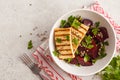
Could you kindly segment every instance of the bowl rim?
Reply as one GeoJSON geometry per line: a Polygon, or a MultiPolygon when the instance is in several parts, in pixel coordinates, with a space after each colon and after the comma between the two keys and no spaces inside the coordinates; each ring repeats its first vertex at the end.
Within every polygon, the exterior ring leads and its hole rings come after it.
{"type": "MultiPolygon", "coordinates": [[[[58,65],[54,58],[53,57],[55,57],[52,53],[50,46],[51,48],[51,42],[50,44],[51,40],[50,39],[52,35],[52,31],[54,27],[59,20],[62,20],[60,19],[71,13],[79,11],[88,11],[96,14],[100,16],[105,19],[112,29],[113,32],[115,37],[115,42],[113,43],[116,43],[116,36],[115,31],[112,25],[108,20],[108,19],[101,14],[96,11],[95,11],[88,9],[74,9],[76,10],[72,10],[64,14],[57,19],[52,28],[49,35],[49,43],[50,55],[51,55],[54,61],[58,66],[59,67],[64,71],[68,73],[72,74],[72,73],[69,72],[64,69],[58,65]]],[[[105,68],[111,61],[114,56],[116,49],[116,44],[113,45],[115,45],[114,50],[112,56],[111,56],[109,61],[108,61],[106,65],[103,66],[105,67],[100,68],[102,69],[96,70],[97,71],[90,74],[83,75],[79,74],[81,75],[77,74],[73,74],[74,75],[81,76],[87,76],[92,75],[98,72],[99,72],[105,68]]]]}

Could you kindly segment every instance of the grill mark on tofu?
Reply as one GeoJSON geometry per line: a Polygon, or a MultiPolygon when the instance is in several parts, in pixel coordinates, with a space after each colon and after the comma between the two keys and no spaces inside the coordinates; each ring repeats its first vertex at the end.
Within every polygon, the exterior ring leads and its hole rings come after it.
{"type": "Polygon", "coordinates": [[[71,49],[71,47],[69,46],[57,46],[57,50],[61,50],[62,48],[62,50],[71,49]]]}
{"type": "Polygon", "coordinates": [[[81,24],[81,26],[84,30],[88,31],[89,27],[83,24],[81,24]]]}
{"type": "Polygon", "coordinates": [[[72,54],[72,52],[70,51],[59,51],[59,53],[64,54],[72,54]]]}
{"type": "Polygon", "coordinates": [[[71,43],[68,41],[61,41],[61,43],[56,42],[56,45],[69,45],[71,43]]]}
{"type": "Polygon", "coordinates": [[[56,41],[56,38],[59,38],[64,41],[66,40],[69,41],[71,39],[67,40],[66,36],[69,36],[70,39],[70,34],[68,35],[60,36],[56,36],[55,39],[56,41]]]}
{"type": "Polygon", "coordinates": [[[56,47],[63,46],[61,47],[66,46],[70,46],[70,44],[66,44],[68,45],[56,45],[56,47]]]}
{"type": "Polygon", "coordinates": [[[83,33],[84,32],[78,29],[76,29],[73,26],[72,29],[74,29],[72,30],[73,33],[75,31],[75,32],[78,31],[79,33],[81,33],[81,34],[85,34],[83,33]],[[73,31],[73,30],[75,30],[73,31]]]}
{"type": "Polygon", "coordinates": [[[70,31],[70,28],[55,28],[55,32],[60,31],[70,31]]]}
{"type": "Polygon", "coordinates": [[[63,50],[58,50],[61,51],[71,51],[71,49],[65,49],[63,50]]]}
{"type": "Polygon", "coordinates": [[[75,56],[71,54],[72,55],[68,54],[60,54],[59,57],[61,59],[73,58],[75,57],[75,56]]]}
{"type": "Polygon", "coordinates": [[[75,38],[82,38],[82,36],[76,34],[72,32],[71,31],[72,37],[75,36],[77,37],[75,38]]]}
{"type": "Polygon", "coordinates": [[[63,31],[65,32],[61,31],[63,32],[60,31],[59,32],[55,32],[55,36],[58,35],[64,35],[62,36],[67,35],[71,34],[70,33],[70,32],[63,31]]]}
{"type": "Polygon", "coordinates": [[[84,34],[85,35],[87,31],[85,30],[84,30],[81,26],[78,30],[84,34]]]}

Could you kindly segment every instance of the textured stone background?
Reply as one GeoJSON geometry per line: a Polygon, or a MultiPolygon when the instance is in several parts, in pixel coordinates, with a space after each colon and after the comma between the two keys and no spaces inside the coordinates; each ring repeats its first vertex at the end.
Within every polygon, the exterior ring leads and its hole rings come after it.
{"type": "MultiPolygon", "coordinates": [[[[45,30],[49,31],[47,33],[48,35],[54,23],[59,17],[65,13],[75,9],[79,9],[80,8],[84,5],[88,5],[96,0],[0,0],[0,80],[40,80],[36,76],[32,74],[30,70],[20,61],[18,57],[22,54],[25,53],[32,53],[37,46],[40,45],[41,41],[39,40],[41,39],[36,36],[39,32],[39,34],[44,33],[45,30]],[[34,45],[34,49],[30,50],[27,49],[27,43],[29,40],[33,40],[34,45]],[[37,29],[33,30],[33,29],[37,27],[37,29]],[[21,34],[21,38],[20,36],[21,34]]],[[[109,12],[109,13],[118,24],[120,25],[120,4],[119,6],[120,1],[118,0],[99,0],[99,3],[103,6],[105,10],[109,12]]]]}

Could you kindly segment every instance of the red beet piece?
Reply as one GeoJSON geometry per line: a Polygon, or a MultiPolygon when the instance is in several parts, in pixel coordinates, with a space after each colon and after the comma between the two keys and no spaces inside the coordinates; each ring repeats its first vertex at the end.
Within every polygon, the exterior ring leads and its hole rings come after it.
{"type": "Polygon", "coordinates": [[[78,62],[76,58],[73,58],[70,63],[73,64],[78,64],[78,62]]]}
{"type": "Polygon", "coordinates": [[[93,45],[95,46],[91,49],[89,49],[88,55],[93,59],[97,58],[98,57],[98,53],[100,46],[97,46],[94,40],[92,40],[92,45],[93,45]]]}
{"type": "Polygon", "coordinates": [[[109,36],[106,28],[105,27],[101,27],[99,28],[101,33],[102,33],[103,37],[103,39],[102,37],[103,41],[107,39],[108,37],[109,39],[109,36]]]}
{"type": "Polygon", "coordinates": [[[92,62],[91,61],[85,62],[84,63],[84,58],[79,56],[76,57],[79,64],[83,66],[91,66],[92,64],[92,62]]]}
{"type": "Polygon", "coordinates": [[[89,19],[83,19],[82,22],[84,25],[89,26],[91,27],[93,24],[93,22],[89,19]]]}

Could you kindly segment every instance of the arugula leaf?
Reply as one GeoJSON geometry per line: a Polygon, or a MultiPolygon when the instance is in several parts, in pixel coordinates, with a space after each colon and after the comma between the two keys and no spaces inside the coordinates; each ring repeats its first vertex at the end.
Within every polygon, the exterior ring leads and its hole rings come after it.
{"type": "Polygon", "coordinates": [[[32,40],[31,39],[28,43],[28,49],[31,49],[33,46],[32,40]]]}
{"type": "Polygon", "coordinates": [[[67,34],[66,38],[69,42],[70,39],[69,34],[68,36],[67,34]]]}
{"type": "Polygon", "coordinates": [[[75,18],[71,26],[77,29],[80,27],[81,23],[76,19],[75,18]]]}
{"type": "Polygon", "coordinates": [[[79,42],[80,41],[76,38],[75,37],[72,41],[76,46],[79,42]]]}
{"type": "Polygon", "coordinates": [[[60,53],[56,50],[54,51],[53,52],[54,56],[58,56],[59,54],[60,53]]]}
{"type": "Polygon", "coordinates": [[[61,20],[61,22],[60,27],[63,28],[66,24],[67,23],[66,20],[61,20]]]}
{"type": "Polygon", "coordinates": [[[62,42],[60,38],[56,38],[56,42],[61,43],[62,42]]]}
{"type": "Polygon", "coordinates": [[[88,62],[90,59],[91,58],[87,55],[89,54],[85,54],[84,58],[84,62],[88,62]]]}

